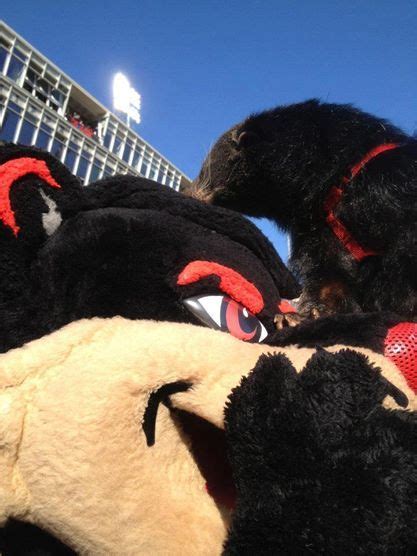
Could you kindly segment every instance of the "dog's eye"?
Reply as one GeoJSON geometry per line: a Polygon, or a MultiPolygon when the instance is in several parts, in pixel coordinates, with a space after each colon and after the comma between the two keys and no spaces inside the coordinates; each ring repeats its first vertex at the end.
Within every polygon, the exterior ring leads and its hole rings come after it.
{"type": "Polygon", "coordinates": [[[197,296],[188,298],[183,301],[184,305],[202,322],[211,328],[225,331],[242,340],[250,342],[261,342],[267,337],[267,331],[258,318],[251,313],[243,306],[227,296],[221,295],[211,295],[207,296],[197,296]]]}

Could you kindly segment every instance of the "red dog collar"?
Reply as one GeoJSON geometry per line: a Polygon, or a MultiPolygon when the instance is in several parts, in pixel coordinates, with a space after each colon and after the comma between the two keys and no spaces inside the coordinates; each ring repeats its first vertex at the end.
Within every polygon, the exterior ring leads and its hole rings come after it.
{"type": "Polygon", "coordinates": [[[377,146],[367,153],[362,160],[351,168],[349,177],[343,177],[342,182],[340,186],[333,186],[330,190],[325,202],[324,207],[326,214],[326,221],[333,232],[345,247],[356,260],[360,261],[369,256],[376,255],[375,251],[365,249],[358,243],[340,220],[335,216],[334,212],[342,196],[344,186],[352,180],[365,166],[368,162],[382,153],[399,147],[401,145],[394,143],[388,143],[377,146]]]}

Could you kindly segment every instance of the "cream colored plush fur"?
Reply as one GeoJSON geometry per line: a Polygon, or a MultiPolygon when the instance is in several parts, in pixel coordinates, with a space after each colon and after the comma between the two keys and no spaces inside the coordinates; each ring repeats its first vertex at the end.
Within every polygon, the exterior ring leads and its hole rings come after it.
{"type": "MultiPolygon", "coordinates": [[[[168,383],[183,380],[194,384],[187,392],[172,396],[172,403],[223,428],[223,408],[230,392],[253,367],[262,353],[285,352],[299,371],[315,350],[293,347],[283,349],[241,342],[226,334],[191,325],[145,321],[130,321],[117,317],[112,319],[95,319],[75,322],[48,336],[0,356],[0,523],[13,517],[34,523],[49,531],[82,554],[131,555],[219,555],[228,528],[223,513],[206,491],[205,485],[182,434],[165,407],[161,406],[158,414],[155,445],[148,448],[141,426],[141,420],[151,392],[168,383]]],[[[408,395],[411,408],[417,408],[415,397],[394,365],[382,357],[366,350],[356,350],[365,352],[390,380],[408,395]]]]}

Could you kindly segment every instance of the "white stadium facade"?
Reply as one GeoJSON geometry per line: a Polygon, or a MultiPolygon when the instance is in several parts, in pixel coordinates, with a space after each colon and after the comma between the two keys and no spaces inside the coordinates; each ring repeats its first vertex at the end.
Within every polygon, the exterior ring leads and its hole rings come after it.
{"type": "Polygon", "coordinates": [[[2,21],[0,21],[0,140],[36,146],[48,151],[58,158],[85,184],[116,174],[130,174],[143,176],[178,190],[189,181],[188,177],[135,132],[118,116],[110,111],[2,21]]]}

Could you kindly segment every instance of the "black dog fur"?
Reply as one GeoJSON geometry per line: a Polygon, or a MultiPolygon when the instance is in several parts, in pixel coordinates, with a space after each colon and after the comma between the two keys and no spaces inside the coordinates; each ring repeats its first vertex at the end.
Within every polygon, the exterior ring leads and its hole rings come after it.
{"type": "Polygon", "coordinates": [[[213,147],[193,185],[192,194],[201,199],[251,215],[269,217],[292,236],[291,266],[304,285],[299,310],[308,317],[337,312],[372,311],[393,311],[409,319],[417,316],[417,275],[415,268],[417,253],[417,141],[385,121],[363,112],[349,105],[327,104],[312,99],[303,103],[280,107],[251,116],[224,134],[213,147]],[[338,239],[327,224],[324,206],[330,189],[341,184],[344,177],[349,177],[352,167],[361,161],[374,147],[394,142],[400,147],[380,154],[367,163],[357,175],[346,184],[335,214],[362,247],[379,253],[358,262],[338,239]]]}

